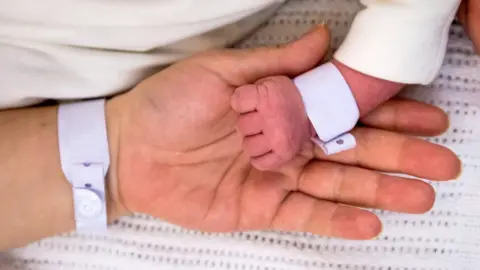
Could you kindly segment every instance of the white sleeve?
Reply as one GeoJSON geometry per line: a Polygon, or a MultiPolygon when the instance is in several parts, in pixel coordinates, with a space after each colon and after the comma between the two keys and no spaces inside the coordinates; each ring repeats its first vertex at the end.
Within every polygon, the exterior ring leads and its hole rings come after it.
{"type": "Polygon", "coordinates": [[[448,39],[449,29],[461,1],[457,0],[362,0],[360,1],[367,7],[357,15],[350,30],[344,42],[336,52],[334,58],[353,69],[373,77],[406,84],[427,84],[431,83],[440,70],[445,55],[448,39]]]}

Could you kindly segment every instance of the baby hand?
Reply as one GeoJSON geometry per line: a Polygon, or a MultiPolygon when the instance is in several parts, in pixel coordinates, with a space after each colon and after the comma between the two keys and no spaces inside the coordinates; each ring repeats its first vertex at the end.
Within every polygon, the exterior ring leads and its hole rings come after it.
{"type": "Polygon", "coordinates": [[[292,159],[301,151],[302,147],[313,135],[310,122],[307,117],[301,96],[292,80],[284,76],[277,76],[263,79],[252,85],[247,85],[239,87],[232,96],[231,103],[233,110],[240,114],[237,123],[237,128],[239,132],[243,137],[243,148],[246,154],[251,157],[253,166],[260,170],[272,170],[277,169],[292,159]]]}

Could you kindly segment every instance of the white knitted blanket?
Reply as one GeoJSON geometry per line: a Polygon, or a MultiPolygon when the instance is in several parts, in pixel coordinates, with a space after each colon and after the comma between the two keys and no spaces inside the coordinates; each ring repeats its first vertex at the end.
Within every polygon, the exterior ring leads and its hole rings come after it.
{"type": "MultiPolygon", "coordinates": [[[[42,270],[47,269],[134,269],[138,270],[163,269],[293,270],[298,269],[401,270],[480,269],[480,128],[480,58],[474,55],[471,45],[460,26],[454,25],[451,31],[451,39],[445,63],[439,78],[430,87],[419,87],[406,91],[408,96],[440,106],[451,115],[451,126],[448,132],[432,141],[451,147],[464,161],[463,174],[460,181],[434,184],[437,191],[437,201],[433,210],[424,215],[409,215],[378,211],[385,225],[384,233],[376,240],[360,242],[329,239],[306,234],[268,232],[220,234],[210,234],[185,230],[142,215],[122,219],[114,225],[108,235],[72,234],[45,240],[23,248],[0,254],[0,269],[42,270]]],[[[334,34],[334,48],[340,44],[359,5],[356,0],[290,0],[266,24],[238,47],[253,47],[287,42],[297,37],[312,25],[326,19],[334,34]]]]}

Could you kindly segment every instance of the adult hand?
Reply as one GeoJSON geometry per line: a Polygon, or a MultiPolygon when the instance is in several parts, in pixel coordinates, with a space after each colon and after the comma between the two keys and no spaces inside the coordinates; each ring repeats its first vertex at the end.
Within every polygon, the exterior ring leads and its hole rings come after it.
{"type": "Polygon", "coordinates": [[[473,42],[476,49],[477,53],[480,53],[480,0],[464,0],[459,8],[458,17],[461,22],[464,26],[467,33],[473,42]]]}
{"type": "Polygon", "coordinates": [[[116,158],[112,160],[111,176],[114,202],[127,211],[146,213],[187,228],[219,232],[247,230],[266,230],[302,231],[328,236],[353,239],[370,239],[381,232],[381,222],[374,214],[356,207],[360,206],[412,213],[421,213],[430,209],[434,200],[433,188],[422,181],[384,175],[376,171],[402,173],[435,180],[446,180],[456,177],[459,172],[459,162],[455,155],[445,148],[395,132],[406,132],[423,135],[439,134],[449,125],[445,114],[433,107],[410,101],[390,101],[365,118],[363,122],[367,126],[353,130],[359,145],[353,150],[327,158],[310,143],[305,152],[279,171],[273,172],[261,172],[252,167],[246,154],[242,152],[241,137],[235,130],[236,115],[230,108],[230,98],[235,88],[271,75],[295,76],[312,68],[321,60],[329,46],[329,35],[325,28],[319,27],[298,41],[280,48],[262,48],[251,50],[227,50],[204,53],[176,64],[142,82],[133,91],[114,99],[108,104],[107,117],[120,121],[109,120],[109,130],[113,153],[116,158]]]}

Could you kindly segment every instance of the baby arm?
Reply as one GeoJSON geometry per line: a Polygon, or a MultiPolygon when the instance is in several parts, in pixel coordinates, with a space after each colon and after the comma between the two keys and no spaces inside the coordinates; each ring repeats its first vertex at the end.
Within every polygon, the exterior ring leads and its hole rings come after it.
{"type": "Polygon", "coordinates": [[[350,88],[360,111],[360,116],[363,116],[378,106],[391,98],[400,92],[405,85],[405,84],[385,80],[377,78],[364,74],[345,65],[334,59],[332,62],[340,72],[350,88]]]}
{"type": "MultiPolygon", "coordinates": [[[[396,94],[406,84],[428,84],[435,78],[442,64],[447,44],[449,27],[455,15],[461,0],[420,0],[406,0],[378,1],[360,0],[367,7],[357,15],[346,39],[334,56],[333,63],[347,84],[351,94],[343,96],[350,100],[352,94],[358,108],[360,117],[396,94]]],[[[252,164],[260,169],[275,169],[291,159],[301,150],[304,143],[318,132],[318,128],[325,128],[325,123],[317,120],[308,121],[322,113],[320,119],[328,119],[326,113],[314,108],[316,100],[309,100],[316,85],[322,85],[322,79],[316,80],[310,76],[305,83],[298,90],[294,82],[284,77],[274,77],[261,80],[255,84],[242,87],[236,92],[232,100],[232,106],[240,115],[237,128],[244,137],[244,151],[252,157],[252,164]],[[309,98],[305,98],[304,89],[307,88],[309,98]]],[[[333,109],[340,120],[343,111],[337,109],[333,109]]],[[[327,107],[334,108],[337,104],[322,103],[327,107]]],[[[325,99],[329,99],[328,92],[324,91],[325,99]]],[[[337,102],[345,102],[337,98],[337,102]]],[[[330,120],[330,124],[337,125],[330,120]]]]}
{"type": "MultiPolygon", "coordinates": [[[[252,163],[257,169],[270,170],[278,168],[295,157],[306,143],[311,143],[310,139],[315,136],[315,131],[306,113],[302,97],[293,80],[283,76],[275,76],[260,80],[254,84],[240,87],[236,90],[232,98],[232,108],[240,114],[237,124],[237,129],[244,138],[243,145],[244,151],[252,158],[252,163]]],[[[389,99],[400,91],[403,85],[371,77],[354,70],[334,60],[333,63],[341,74],[350,88],[359,109],[360,116],[364,115],[380,104],[389,99]]]]}

